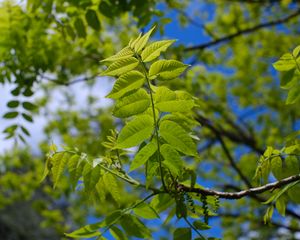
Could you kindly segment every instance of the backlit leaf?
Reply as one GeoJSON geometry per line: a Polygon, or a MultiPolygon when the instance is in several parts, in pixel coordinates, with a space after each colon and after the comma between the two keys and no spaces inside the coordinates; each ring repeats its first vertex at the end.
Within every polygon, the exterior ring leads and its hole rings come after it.
{"type": "Polygon", "coordinates": [[[111,62],[120,60],[128,58],[133,56],[134,54],[134,53],[130,48],[130,47],[126,46],[128,47],[126,47],[121,50],[116,54],[108,58],[101,60],[101,62],[111,62]]]}
{"type": "Polygon", "coordinates": [[[286,53],[281,56],[279,60],[274,63],[273,62],[273,67],[278,71],[288,71],[296,67],[296,63],[292,54],[288,53],[286,53]]]}
{"type": "Polygon", "coordinates": [[[134,48],[137,53],[139,53],[146,45],[148,41],[150,36],[154,30],[155,28],[155,26],[152,28],[146,33],[135,43],[134,48]]]}
{"type": "Polygon", "coordinates": [[[163,144],[161,147],[161,153],[164,159],[163,164],[164,165],[167,167],[174,176],[179,176],[182,170],[183,166],[183,162],[178,152],[168,144],[163,144]]]}
{"type": "Polygon", "coordinates": [[[116,147],[119,148],[128,148],[133,147],[139,144],[150,137],[153,132],[154,128],[154,126],[153,119],[148,115],[142,115],[138,116],[134,119],[126,124],[124,128],[121,131],[118,137],[116,147]]]}
{"type": "Polygon", "coordinates": [[[152,43],[143,50],[141,54],[141,57],[144,62],[149,62],[155,59],[160,56],[161,52],[162,52],[166,51],[168,47],[176,41],[177,40],[164,40],[160,41],[157,41],[152,43]]]}
{"type": "Polygon", "coordinates": [[[150,105],[150,98],[146,91],[144,89],[140,89],[136,91],[117,100],[115,107],[113,111],[113,115],[120,118],[124,118],[139,114],[140,113],[144,112],[150,105]]]}
{"type": "Polygon", "coordinates": [[[52,166],[52,171],[54,184],[54,188],[56,187],[59,181],[60,177],[61,177],[66,165],[69,157],[69,154],[65,152],[61,152],[54,154],[54,155],[51,160],[52,166]]]}
{"type": "Polygon", "coordinates": [[[167,120],[165,120],[160,123],[159,132],[162,137],[173,147],[179,151],[185,154],[193,156],[197,155],[196,148],[196,146],[192,139],[183,128],[174,122],[167,120]]]}
{"type": "Polygon", "coordinates": [[[143,74],[138,71],[133,70],[120,76],[116,82],[115,83],[112,90],[106,97],[114,99],[117,99],[121,97],[126,93],[132,90],[134,90],[140,88],[143,84],[145,80],[145,78],[143,74]]]}
{"type": "Polygon", "coordinates": [[[167,80],[169,80],[177,77],[183,73],[187,68],[190,65],[187,65],[175,60],[158,60],[151,65],[149,72],[149,76],[157,76],[157,79],[162,81],[167,80]]]}
{"type": "Polygon", "coordinates": [[[145,163],[146,163],[149,158],[156,152],[157,148],[157,143],[154,141],[152,141],[149,143],[140,150],[135,156],[130,166],[130,171],[132,171],[141,166],[145,163]]]}
{"type": "Polygon", "coordinates": [[[123,74],[133,69],[138,66],[139,62],[136,58],[132,57],[127,57],[129,58],[122,59],[115,62],[110,65],[101,75],[102,76],[118,76],[123,74]]]}

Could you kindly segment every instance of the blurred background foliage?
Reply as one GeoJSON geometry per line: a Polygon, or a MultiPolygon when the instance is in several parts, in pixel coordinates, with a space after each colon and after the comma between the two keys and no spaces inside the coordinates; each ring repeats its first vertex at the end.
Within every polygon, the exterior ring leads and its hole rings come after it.
{"type": "MultiPolygon", "coordinates": [[[[98,61],[112,55],[132,38],[152,25],[157,24],[156,38],[174,37],[179,39],[176,45],[167,53],[169,58],[176,59],[192,65],[184,77],[165,83],[175,89],[185,89],[196,97],[201,110],[195,113],[195,118],[202,126],[197,129],[196,134],[201,140],[198,147],[199,161],[188,162],[187,167],[196,170],[201,185],[223,190],[242,189],[253,185],[252,180],[259,157],[268,146],[283,147],[286,143],[285,137],[299,129],[299,103],[285,105],[286,91],[280,88],[280,78],[271,65],[281,54],[289,51],[299,44],[300,4],[295,0],[226,0],[222,1],[132,0],[29,0],[25,1],[0,1],[0,82],[9,98],[2,98],[1,105],[3,116],[1,127],[3,141],[15,141],[11,148],[0,151],[0,236],[4,239],[62,239],[64,233],[88,222],[87,216],[100,218],[120,206],[127,206],[141,195],[120,182],[116,183],[121,200],[116,203],[110,191],[104,191],[105,196],[96,203],[79,191],[72,191],[66,175],[62,184],[53,192],[50,178],[40,184],[46,153],[52,141],[61,145],[75,147],[93,157],[100,156],[105,150],[101,144],[112,129],[122,124],[112,117],[109,105],[98,93],[106,91],[111,86],[106,79],[98,77],[101,67],[98,61]],[[44,129],[38,149],[32,145],[33,129],[43,127],[34,121],[44,118],[44,129]],[[235,169],[239,169],[248,181],[241,180],[235,169]],[[231,154],[229,158],[221,143],[225,143],[231,154]],[[87,95],[81,96],[80,91],[87,88],[87,95]],[[62,100],[54,105],[59,93],[62,100]]],[[[266,209],[256,197],[233,202],[223,201],[220,216],[212,218],[212,223],[217,232],[211,232],[225,239],[270,239],[298,239],[300,230],[300,210],[296,203],[289,204],[285,220],[278,215],[270,226],[262,226],[262,217],[266,209]]],[[[166,223],[161,231],[162,239],[168,239],[173,224],[166,223]]]]}

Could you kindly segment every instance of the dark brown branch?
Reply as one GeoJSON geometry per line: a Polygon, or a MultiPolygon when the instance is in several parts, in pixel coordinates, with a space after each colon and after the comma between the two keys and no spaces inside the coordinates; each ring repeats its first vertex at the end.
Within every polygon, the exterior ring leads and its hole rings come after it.
{"type": "Polygon", "coordinates": [[[283,18],[260,24],[253,27],[247,28],[245,29],[221,38],[216,39],[212,41],[198,45],[186,48],[185,47],[185,51],[202,50],[206,48],[214,46],[221,43],[227,42],[237,37],[254,32],[260,29],[274,26],[282,24],[287,22],[300,15],[300,9],[298,9],[298,10],[291,14],[283,18]]]}
{"type": "Polygon", "coordinates": [[[222,128],[221,126],[218,126],[210,120],[200,115],[198,115],[196,119],[202,126],[206,127],[211,130],[214,134],[220,136],[225,137],[232,141],[232,142],[239,143],[243,144],[249,147],[259,154],[262,155],[264,152],[264,150],[256,146],[256,141],[250,136],[245,135],[247,134],[237,134],[235,133],[222,128]]]}
{"type": "Polygon", "coordinates": [[[271,183],[258,187],[240,191],[238,192],[225,192],[217,191],[209,189],[201,188],[192,188],[184,185],[180,185],[178,186],[186,192],[192,192],[202,194],[208,196],[218,196],[219,198],[228,199],[239,199],[248,196],[250,196],[266,192],[266,191],[276,189],[286,185],[293,182],[300,180],[300,175],[295,175],[288,177],[279,181],[271,183]]]}
{"type": "Polygon", "coordinates": [[[96,74],[88,77],[78,78],[72,81],[68,82],[59,81],[59,80],[48,77],[49,76],[41,75],[42,80],[43,79],[45,79],[59,85],[68,86],[81,82],[84,82],[89,81],[95,79],[98,75],[99,77],[99,73],[96,74]]]}

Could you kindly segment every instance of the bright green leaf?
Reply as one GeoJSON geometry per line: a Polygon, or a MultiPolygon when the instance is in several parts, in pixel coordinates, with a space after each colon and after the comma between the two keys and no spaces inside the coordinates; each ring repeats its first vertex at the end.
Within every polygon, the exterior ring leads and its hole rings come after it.
{"type": "Polygon", "coordinates": [[[167,167],[174,176],[180,176],[183,166],[183,162],[178,152],[168,144],[163,144],[161,147],[161,153],[164,159],[163,164],[163,165],[167,167]]]}
{"type": "Polygon", "coordinates": [[[154,123],[152,118],[148,115],[140,115],[131,121],[127,123],[120,133],[117,140],[117,148],[128,148],[133,147],[139,144],[150,137],[153,132],[154,128],[154,123]]]}
{"type": "Polygon", "coordinates": [[[134,54],[134,53],[130,48],[130,47],[126,46],[128,47],[126,47],[121,50],[116,54],[110,57],[100,61],[103,62],[111,62],[118,61],[124,59],[126,59],[133,56],[134,54]]]}
{"type": "Polygon", "coordinates": [[[143,89],[138,89],[138,90],[121,98],[117,100],[115,107],[113,111],[113,115],[120,118],[124,118],[139,114],[140,113],[144,112],[150,105],[150,98],[146,91],[143,89]]]}
{"type": "Polygon", "coordinates": [[[157,76],[157,79],[162,81],[167,80],[173,79],[177,77],[183,73],[187,68],[190,65],[187,65],[175,60],[158,60],[151,65],[149,72],[149,76],[157,76]]]}
{"type": "Polygon", "coordinates": [[[159,216],[156,212],[151,206],[146,203],[142,203],[133,209],[133,212],[138,216],[147,219],[152,219],[159,218],[159,216]]]}
{"type": "Polygon", "coordinates": [[[281,56],[279,60],[274,63],[273,62],[273,67],[278,71],[288,71],[296,67],[296,63],[292,54],[288,53],[286,53],[281,56]]]}
{"type": "Polygon", "coordinates": [[[150,36],[154,30],[155,28],[155,26],[152,28],[146,33],[134,44],[134,48],[137,53],[139,53],[146,45],[148,41],[150,36]]]}
{"type": "Polygon", "coordinates": [[[163,40],[161,41],[153,42],[142,51],[141,56],[142,60],[145,62],[149,62],[155,59],[160,56],[161,52],[162,52],[166,51],[168,47],[176,41],[177,40],[163,40]]]}
{"type": "Polygon", "coordinates": [[[132,171],[141,166],[145,163],[146,163],[149,158],[156,152],[157,148],[157,143],[154,141],[152,141],[149,143],[140,150],[135,156],[130,166],[130,171],[132,171]]]}
{"type": "Polygon", "coordinates": [[[133,70],[120,76],[116,82],[115,83],[112,90],[106,97],[114,99],[117,99],[121,97],[130,91],[140,88],[143,84],[145,80],[145,78],[143,74],[137,71],[133,70]]]}
{"type": "Polygon", "coordinates": [[[183,128],[174,122],[167,120],[160,122],[159,134],[170,144],[170,145],[179,151],[183,153],[188,155],[195,156],[197,155],[196,148],[196,146],[191,137],[187,134],[183,128]]]}
{"type": "Polygon", "coordinates": [[[144,239],[150,239],[151,237],[151,233],[149,229],[135,216],[127,214],[121,218],[121,225],[123,229],[124,229],[128,236],[133,236],[144,239]]]}
{"type": "Polygon", "coordinates": [[[118,76],[130,71],[131,70],[138,66],[139,62],[136,58],[132,57],[127,57],[129,58],[122,59],[115,62],[110,65],[101,75],[102,76],[118,76]]]}

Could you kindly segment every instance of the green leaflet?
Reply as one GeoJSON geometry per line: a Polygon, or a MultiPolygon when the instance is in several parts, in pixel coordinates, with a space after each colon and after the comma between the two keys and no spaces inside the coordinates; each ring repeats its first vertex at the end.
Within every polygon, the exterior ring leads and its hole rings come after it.
{"type": "Polygon", "coordinates": [[[297,157],[291,156],[289,156],[285,158],[284,163],[280,157],[276,157],[272,158],[271,163],[271,168],[273,173],[277,180],[282,180],[280,179],[285,178],[299,173],[300,172],[299,167],[299,165],[297,157]]]}
{"type": "Polygon", "coordinates": [[[150,157],[146,163],[146,186],[147,190],[148,188],[153,182],[153,180],[154,176],[158,176],[159,174],[159,163],[157,157],[158,157],[157,155],[158,153],[156,152],[155,154],[150,157]]]}
{"type": "Polygon", "coordinates": [[[203,222],[198,220],[197,220],[193,222],[193,226],[197,229],[202,230],[207,230],[211,228],[210,226],[203,222]]]}
{"type": "Polygon", "coordinates": [[[183,91],[177,91],[175,92],[171,90],[166,87],[157,87],[155,94],[155,105],[157,109],[163,112],[187,112],[191,110],[194,106],[194,101],[190,96],[189,94],[183,91]]]}
{"type": "Polygon", "coordinates": [[[93,28],[93,29],[98,31],[99,29],[100,31],[100,24],[96,11],[92,10],[93,9],[88,9],[85,15],[86,20],[89,26],[93,28]]]}
{"type": "Polygon", "coordinates": [[[117,142],[116,148],[128,148],[133,147],[139,144],[150,137],[153,132],[154,128],[154,123],[152,118],[148,115],[140,115],[125,125],[125,126],[121,131],[118,137],[117,142]]]}
{"type": "Polygon", "coordinates": [[[123,74],[133,69],[138,66],[139,62],[136,58],[132,57],[128,57],[120,60],[118,60],[110,65],[105,71],[100,74],[100,76],[118,76],[123,74]]]}
{"type": "Polygon", "coordinates": [[[192,130],[195,126],[199,126],[200,124],[195,120],[194,120],[192,115],[189,115],[178,112],[175,112],[171,114],[166,114],[166,115],[162,117],[160,121],[169,120],[174,122],[178,124],[182,127],[188,132],[192,130]]]}
{"type": "Polygon", "coordinates": [[[164,40],[160,41],[157,41],[152,43],[143,50],[141,54],[141,57],[144,62],[149,62],[155,59],[160,56],[161,52],[162,52],[166,51],[168,47],[176,41],[177,40],[164,40]]]}
{"type": "Polygon", "coordinates": [[[163,164],[164,165],[171,171],[172,175],[176,176],[180,176],[180,174],[183,168],[183,162],[178,152],[168,144],[163,144],[161,147],[161,153],[164,159],[163,164]]]}
{"type": "Polygon", "coordinates": [[[155,26],[152,28],[145,34],[135,43],[133,47],[134,47],[134,50],[138,53],[145,47],[148,41],[150,36],[154,30],[155,28],[155,26]]]}
{"type": "Polygon", "coordinates": [[[83,169],[84,163],[80,161],[80,156],[76,154],[77,155],[73,155],[68,162],[68,168],[70,175],[70,179],[71,185],[73,188],[73,189],[75,188],[80,177],[82,173],[83,169]]]}
{"type": "Polygon", "coordinates": [[[173,147],[179,151],[183,153],[188,155],[195,156],[197,155],[196,148],[196,146],[192,139],[184,129],[180,126],[174,122],[167,120],[165,120],[160,123],[159,134],[173,147]]]}
{"type": "Polygon", "coordinates": [[[140,88],[143,84],[145,80],[145,78],[143,74],[141,72],[133,70],[120,76],[116,82],[115,83],[112,90],[106,97],[114,99],[117,99],[121,97],[128,92],[132,90],[134,90],[140,88]]]}
{"type": "Polygon", "coordinates": [[[279,60],[274,63],[273,66],[277,71],[288,71],[296,67],[296,62],[292,54],[288,53],[286,53],[282,55],[279,60]]]}
{"type": "Polygon", "coordinates": [[[126,46],[128,47],[126,47],[121,50],[116,54],[110,57],[100,61],[103,62],[110,62],[122,60],[122,59],[126,59],[133,56],[134,54],[134,53],[130,48],[130,47],[126,46]]]}
{"type": "Polygon", "coordinates": [[[176,98],[176,93],[168,88],[163,86],[156,88],[154,97],[155,101],[155,105],[157,105],[157,103],[168,101],[175,100],[176,98]]]}
{"type": "Polygon", "coordinates": [[[107,189],[113,198],[116,202],[117,203],[119,203],[121,198],[121,195],[119,191],[119,187],[117,183],[116,178],[110,173],[105,173],[103,177],[103,181],[105,185],[106,187],[107,185],[107,189]]]}
{"type": "Polygon", "coordinates": [[[175,230],[173,236],[173,240],[190,240],[192,239],[192,235],[191,230],[190,228],[178,228],[176,229],[175,230]]]}
{"type": "Polygon", "coordinates": [[[101,174],[101,170],[99,166],[95,166],[94,169],[90,164],[86,164],[84,167],[82,175],[83,175],[83,181],[85,189],[85,191],[89,193],[95,190],[95,187],[100,178],[101,174]]]}
{"type": "Polygon", "coordinates": [[[63,172],[68,160],[69,156],[69,154],[65,152],[58,152],[60,153],[55,153],[51,160],[52,166],[52,171],[54,184],[54,188],[56,187],[63,172]]]}
{"type": "Polygon", "coordinates": [[[294,58],[296,58],[297,59],[300,52],[300,45],[298,46],[294,49],[292,55],[293,53],[294,58]]]}
{"type": "Polygon", "coordinates": [[[76,30],[77,34],[79,38],[85,38],[86,36],[86,31],[85,26],[81,18],[77,18],[74,23],[74,26],[76,30]]]}
{"type": "Polygon", "coordinates": [[[142,36],[142,34],[141,32],[137,38],[133,40],[134,39],[130,40],[129,44],[128,44],[130,48],[134,49],[134,47],[138,41],[139,41],[142,36]]]}
{"type": "Polygon", "coordinates": [[[64,234],[68,237],[75,238],[90,238],[98,236],[102,235],[101,234],[99,230],[103,225],[102,221],[96,223],[87,225],[74,231],[70,233],[66,233],[64,234]]]}
{"type": "Polygon", "coordinates": [[[115,107],[113,111],[113,115],[120,118],[124,118],[139,114],[140,113],[144,112],[150,105],[150,98],[145,89],[139,89],[138,90],[121,98],[117,100],[115,107]]]}
{"type": "Polygon", "coordinates": [[[115,226],[112,226],[109,230],[111,234],[114,238],[114,239],[119,240],[126,240],[128,239],[125,235],[120,229],[115,226]]]}
{"type": "Polygon", "coordinates": [[[286,104],[293,104],[297,102],[298,101],[300,101],[300,84],[296,86],[295,86],[289,90],[287,99],[286,100],[286,104]]]}
{"type": "Polygon", "coordinates": [[[129,236],[133,236],[144,239],[151,239],[151,233],[149,229],[136,217],[133,215],[125,214],[121,219],[121,225],[122,227],[128,235],[129,236]]]}
{"type": "Polygon", "coordinates": [[[109,226],[115,223],[122,217],[122,213],[120,210],[116,210],[109,215],[102,221],[92,224],[87,225],[81,228],[76,230],[71,233],[65,233],[66,236],[74,238],[89,238],[99,236],[101,235],[100,228],[102,228],[106,226],[109,226]]]}
{"type": "Polygon", "coordinates": [[[177,77],[185,71],[189,65],[187,65],[175,60],[158,60],[152,64],[150,68],[149,73],[150,78],[157,75],[157,79],[162,81],[167,80],[169,80],[177,77]]]}
{"type": "Polygon", "coordinates": [[[152,219],[159,218],[159,216],[156,212],[151,206],[144,202],[142,203],[141,203],[136,207],[133,210],[133,212],[138,216],[147,219],[152,219]]]}
{"type": "Polygon", "coordinates": [[[157,143],[154,141],[152,141],[149,143],[140,150],[135,156],[130,166],[130,170],[128,171],[132,171],[141,166],[145,163],[146,163],[149,158],[157,151],[157,143]]]}
{"type": "Polygon", "coordinates": [[[150,206],[158,213],[160,213],[164,211],[174,204],[174,200],[170,195],[166,194],[159,194],[153,197],[151,203],[150,201],[150,206]]]}

